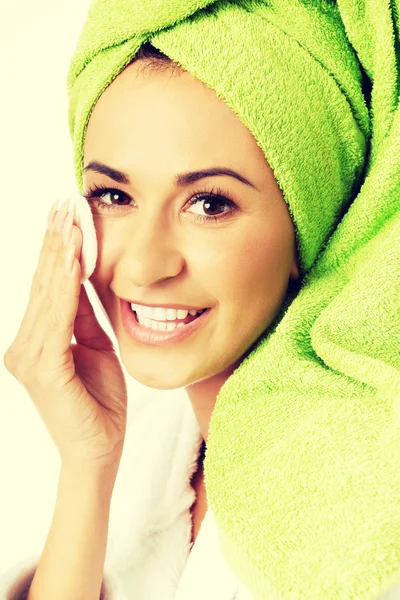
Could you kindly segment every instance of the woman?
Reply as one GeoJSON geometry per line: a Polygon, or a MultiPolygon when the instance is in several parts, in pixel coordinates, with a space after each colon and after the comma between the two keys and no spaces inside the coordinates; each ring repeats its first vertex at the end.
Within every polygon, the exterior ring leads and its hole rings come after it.
{"type": "MultiPolygon", "coordinates": [[[[82,191],[93,213],[99,252],[96,267],[90,279],[115,332],[124,366],[131,377],[152,388],[167,390],[185,387],[203,442],[192,482],[197,498],[191,507],[191,543],[195,542],[207,511],[208,497],[203,469],[204,445],[208,448],[210,423],[221,388],[234,378],[245,387],[246,371],[238,369],[267,336],[285,323],[282,317],[297,297],[301,275],[310,269],[347,201],[362,177],[368,129],[364,110],[354,102],[359,129],[349,120],[343,129],[349,136],[348,156],[340,182],[343,198],[314,227],[317,236],[313,246],[305,247],[306,225],[300,216],[289,174],[276,162],[275,170],[287,184],[285,196],[258,140],[228,104],[202,81],[146,44],[140,48],[157,59],[155,71],[141,53],[123,65],[89,108],[80,108],[73,87],[71,109],[78,183],[82,169],[82,191]]],[[[111,342],[97,322],[84,289],[80,286],[82,233],[62,206],[53,222],[53,209],[23,323],[5,359],[7,368],[23,380],[49,429],[63,459],[54,521],[33,580],[30,573],[30,597],[53,597],[62,589],[66,598],[98,598],[102,585],[110,503],[125,441],[127,397],[124,377],[111,342]],[[71,488],[82,491],[74,498],[71,488]],[[78,344],[71,346],[72,332],[78,344]]],[[[217,465],[235,456],[248,464],[260,457],[251,453],[248,438],[264,437],[273,420],[262,412],[260,389],[251,406],[260,426],[237,430],[244,438],[231,445],[229,454],[215,454],[210,466],[210,482],[228,477],[217,465]]],[[[231,481],[236,481],[233,500],[242,504],[239,517],[250,521],[246,540],[251,548],[252,524],[257,530],[257,514],[268,497],[263,471],[258,471],[265,494],[247,510],[246,493],[262,493],[262,486],[236,477],[237,463],[232,464],[231,481]]],[[[226,11],[233,22],[240,13],[224,2],[200,14],[199,25],[226,11]]],[[[235,507],[221,494],[217,497],[214,483],[214,503],[222,515],[222,500],[227,508],[226,524],[235,525],[235,507]]],[[[131,597],[155,597],[154,589],[136,579],[129,590],[131,597]]],[[[289,138],[281,139],[275,134],[282,160],[292,152],[289,138]]],[[[309,376],[322,359],[300,371],[302,395],[309,376]]],[[[255,582],[248,586],[255,597],[265,597],[266,588],[255,582]]],[[[251,412],[232,411],[232,419],[245,420],[251,412]]],[[[241,573],[246,584],[251,583],[251,568],[241,573]]],[[[279,478],[280,461],[269,464],[279,478]]],[[[259,527],[261,540],[267,541],[267,530],[259,527]]],[[[262,385],[272,386],[274,372],[262,385]]],[[[350,380],[345,401],[353,394],[350,380]]],[[[242,586],[238,598],[250,593],[242,586]]],[[[284,412],[288,391],[279,408],[284,412]]],[[[277,370],[279,385],[286,383],[277,370]]],[[[318,597],[325,597],[321,582],[318,597]]],[[[96,23],[96,6],[90,18],[96,23]]],[[[167,598],[181,592],[172,589],[167,598]]],[[[257,11],[258,3],[246,5],[257,11]]],[[[166,42],[162,31],[157,40],[166,42]]],[[[195,9],[187,2],[187,13],[195,9]]],[[[258,384],[255,370],[252,382],[258,384]]]]}

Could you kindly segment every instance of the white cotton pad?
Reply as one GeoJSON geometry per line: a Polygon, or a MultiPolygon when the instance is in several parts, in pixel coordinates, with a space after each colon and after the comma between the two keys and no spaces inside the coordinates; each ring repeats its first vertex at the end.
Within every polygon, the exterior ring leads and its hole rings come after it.
{"type": "MultiPolygon", "coordinates": [[[[69,208],[73,214],[74,222],[81,230],[83,238],[83,242],[81,256],[81,283],[87,280],[93,272],[95,268],[97,259],[97,253],[98,249],[96,232],[92,213],[86,199],[77,190],[71,193],[66,195],[65,199],[69,199],[69,208]]],[[[64,200],[60,200],[57,205],[59,207],[64,200]]]]}

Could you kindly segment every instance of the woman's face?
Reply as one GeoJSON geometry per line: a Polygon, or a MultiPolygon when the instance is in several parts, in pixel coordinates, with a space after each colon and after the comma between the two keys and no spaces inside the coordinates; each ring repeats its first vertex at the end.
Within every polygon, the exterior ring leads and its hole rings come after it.
{"type": "Polygon", "coordinates": [[[96,268],[90,279],[107,313],[118,341],[122,361],[129,374],[145,386],[164,390],[184,387],[234,370],[248,350],[277,316],[286,296],[289,278],[299,279],[293,224],[286,203],[262,151],[249,131],[225,102],[188,72],[139,72],[139,62],[130,64],[101,95],[90,117],[84,147],[84,194],[94,186],[105,186],[113,191],[96,198],[115,208],[103,209],[91,203],[97,234],[99,253],[96,268]],[[162,346],[144,344],[135,340],[126,332],[121,319],[120,298],[148,305],[177,305],[212,308],[202,326],[186,339],[162,346]],[[237,172],[253,185],[247,184],[227,175],[209,177],[183,185],[174,182],[177,173],[202,170],[224,166],[237,172]],[[124,173],[129,183],[122,183],[87,166],[94,161],[124,173]],[[221,196],[229,196],[231,202],[206,196],[218,186],[221,196]],[[204,192],[194,205],[189,202],[198,192],[204,192]]]}

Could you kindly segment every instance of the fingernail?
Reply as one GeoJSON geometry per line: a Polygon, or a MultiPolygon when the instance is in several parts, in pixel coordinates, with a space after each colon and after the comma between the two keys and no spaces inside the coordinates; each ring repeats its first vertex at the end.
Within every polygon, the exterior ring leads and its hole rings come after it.
{"type": "Polygon", "coordinates": [[[63,226],[64,222],[68,209],[68,202],[66,199],[61,205],[58,211],[54,221],[54,225],[57,232],[60,232],[63,226]]]}
{"type": "Polygon", "coordinates": [[[73,216],[71,212],[68,212],[67,216],[64,223],[62,235],[63,235],[63,245],[66,247],[70,239],[72,230],[73,222],[73,216]]]}
{"type": "Polygon", "coordinates": [[[56,200],[52,205],[49,210],[48,217],[48,222],[47,224],[49,230],[53,224],[53,220],[56,213],[60,204],[60,200],[56,200]]]}

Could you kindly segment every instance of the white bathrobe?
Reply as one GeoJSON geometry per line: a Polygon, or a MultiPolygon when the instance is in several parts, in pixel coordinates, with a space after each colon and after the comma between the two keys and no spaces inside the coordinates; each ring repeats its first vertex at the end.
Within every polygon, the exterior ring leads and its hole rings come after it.
{"type": "MultiPolygon", "coordinates": [[[[128,404],[127,428],[124,448],[111,502],[108,540],[105,562],[103,600],[252,600],[251,596],[245,586],[240,583],[220,552],[218,534],[212,511],[208,510],[195,543],[191,549],[191,507],[196,495],[190,484],[190,479],[196,467],[202,441],[202,437],[189,400],[184,393],[164,397],[160,395],[140,403],[128,404]]],[[[0,576],[0,600],[25,600],[24,588],[28,589],[41,553],[34,556],[21,557],[21,561],[0,576]]],[[[400,584],[396,586],[377,600],[400,600],[400,584]]]]}
{"type": "MultiPolygon", "coordinates": [[[[252,600],[250,596],[234,575],[219,550],[218,534],[211,510],[208,511],[194,545],[190,542],[192,521],[190,509],[195,499],[195,492],[189,481],[196,468],[202,441],[201,434],[187,394],[178,393],[165,398],[161,395],[147,398],[142,402],[129,403],[125,443],[111,501],[108,538],[104,572],[105,594],[101,597],[108,600],[193,600],[206,598],[210,600],[252,600]]],[[[21,561],[0,576],[0,600],[23,600],[23,589],[29,586],[41,553],[36,555],[21,557],[21,561]]]]}

